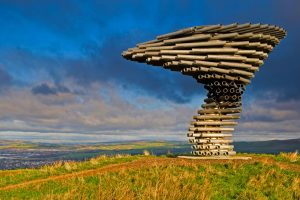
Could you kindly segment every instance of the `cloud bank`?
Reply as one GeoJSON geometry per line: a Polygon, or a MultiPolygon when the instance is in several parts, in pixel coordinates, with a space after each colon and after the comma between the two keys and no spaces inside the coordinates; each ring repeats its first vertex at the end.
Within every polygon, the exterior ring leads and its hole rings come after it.
{"type": "Polygon", "coordinates": [[[282,26],[288,31],[288,35],[272,53],[247,89],[243,99],[245,105],[240,123],[237,129],[237,137],[252,140],[299,137],[300,101],[300,69],[297,60],[298,54],[300,27],[298,7],[300,6],[298,1],[266,1],[260,2],[212,1],[152,1],[151,3],[138,1],[121,2],[117,1],[40,1],[32,0],[24,2],[15,0],[5,1],[0,2],[0,97],[0,132],[7,137],[15,138],[15,134],[27,139],[29,133],[40,133],[46,140],[50,133],[62,138],[68,138],[73,134],[78,134],[77,140],[84,141],[84,135],[94,135],[99,141],[116,134],[121,138],[150,138],[185,139],[186,128],[193,115],[202,102],[205,94],[203,87],[190,77],[156,67],[131,62],[124,59],[120,55],[123,50],[133,46],[137,43],[153,39],[157,35],[193,25],[241,22],[268,23],[282,26]]]}

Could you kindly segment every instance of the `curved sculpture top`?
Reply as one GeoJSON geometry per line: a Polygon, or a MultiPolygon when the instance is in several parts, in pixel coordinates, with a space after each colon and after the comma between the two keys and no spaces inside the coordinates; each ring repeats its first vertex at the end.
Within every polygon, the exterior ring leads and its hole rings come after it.
{"type": "MultiPolygon", "coordinates": [[[[213,73],[225,75],[224,78],[230,80],[239,80],[247,84],[251,81],[248,80],[253,77],[255,73],[263,63],[263,61],[282,38],[286,37],[286,31],[280,27],[264,24],[251,24],[249,23],[240,25],[236,24],[225,25],[195,26],[159,36],[154,40],[138,44],[136,48],[131,48],[123,52],[123,56],[127,59],[140,62],[145,62],[149,64],[160,66],[194,76],[198,74],[209,74],[213,73]]],[[[202,77],[194,77],[198,79],[202,77]]]]}
{"type": "Polygon", "coordinates": [[[230,138],[233,135],[226,133],[235,130],[231,127],[237,124],[233,119],[238,119],[241,111],[241,96],[245,89],[245,85],[249,84],[251,79],[272,50],[287,34],[284,29],[273,25],[263,24],[235,24],[223,25],[197,26],[184,29],[158,36],[153,40],[143,43],[138,44],[137,47],[128,49],[122,53],[123,57],[130,60],[141,62],[145,62],[152,65],[159,66],[175,71],[179,71],[186,75],[194,77],[198,82],[203,83],[208,91],[208,97],[202,107],[198,114],[191,123],[188,134],[191,143],[194,143],[192,153],[196,155],[208,156],[215,155],[230,155],[235,154],[230,138]]]}

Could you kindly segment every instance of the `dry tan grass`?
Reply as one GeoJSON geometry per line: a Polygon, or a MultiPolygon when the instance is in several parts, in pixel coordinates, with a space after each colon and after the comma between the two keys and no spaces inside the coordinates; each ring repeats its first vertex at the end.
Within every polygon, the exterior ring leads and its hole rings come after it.
{"type": "Polygon", "coordinates": [[[0,176],[13,176],[24,173],[24,170],[10,170],[6,171],[0,171],[0,176]]]}
{"type": "Polygon", "coordinates": [[[59,168],[63,166],[63,162],[62,161],[58,161],[50,165],[46,165],[40,168],[41,171],[51,174],[53,173],[59,168]]]}
{"type": "Polygon", "coordinates": [[[117,154],[111,157],[120,158],[124,158],[132,156],[129,154],[117,154]]]}
{"type": "Polygon", "coordinates": [[[300,160],[300,157],[297,151],[289,153],[284,153],[282,152],[278,155],[290,161],[291,162],[298,162],[296,161],[300,160]]]}
{"type": "Polygon", "coordinates": [[[151,154],[148,150],[144,150],[143,153],[144,156],[150,156],[151,154]]]}
{"type": "Polygon", "coordinates": [[[68,161],[70,162],[64,162],[63,167],[64,165],[64,168],[68,171],[76,170],[77,168],[77,163],[73,161],[68,161]]]}
{"type": "Polygon", "coordinates": [[[172,164],[166,166],[162,166],[156,165],[146,170],[141,169],[133,171],[125,171],[125,170],[109,176],[99,176],[100,182],[97,192],[97,199],[101,200],[112,199],[117,199],[130,200],[134,199],[149,200],[158,200],[162,199],[166,200],[181,199],[196,199],[203,200],[210,199],[210,183],[208,178],[205,178],[201,188],[198,184],[194,184],[191,180],[195,180],[196,175],[192,173],[183,170],[177,173],[177,167],[172,164]],[[134,182],[128,182],[131,178],[134,182]],[[102,188],[104,184],[106,188],[102,188]],[[133,190],[134,187],[138,191],[133,190]]]}

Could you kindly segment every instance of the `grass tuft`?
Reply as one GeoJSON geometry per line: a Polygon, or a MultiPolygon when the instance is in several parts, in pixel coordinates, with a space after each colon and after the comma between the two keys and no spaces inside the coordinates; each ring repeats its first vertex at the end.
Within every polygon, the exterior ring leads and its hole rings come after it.
{"type": "Polygon", "coordinates": [[[150,156],[151,154],[148,150],[144,150],[143,153],[144,156],[150,156]]]}
{"type": "Polygon", "coordinates": [[[287,153],[282,152],[278,155],[285,159],[291,162],[296,162],[300,160],[300,155],[299,157],[298,151],[293,152],[287,153]]]}

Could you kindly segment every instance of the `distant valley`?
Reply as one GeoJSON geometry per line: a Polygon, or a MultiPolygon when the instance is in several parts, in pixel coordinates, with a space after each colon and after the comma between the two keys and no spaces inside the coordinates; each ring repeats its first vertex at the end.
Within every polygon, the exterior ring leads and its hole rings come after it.
{"type": "MultiPolygon", "coordinates": [[[[133,155],[142,154],[144,150],[148,150],[151,154],[158,155],[163,155],[167,154],[171,155],[188,154],[191,150],[189,144],[185,142],[171,141],[137,141],[127,142],[105,143],[83,144],[59,144],[39,143],[35,143],[20,141],[16,141],[0,140],[0,169],[32,168],[52,163],[59,160],[67,161],[72,160],[84,160],[101,155],[129,154],[133,155]]],[[[281,152],[292,152],[300,150],[300,137],[299,139],[281,140],[260,141],[246,142],[234,142],[235,150],[240,153],[260,153],[277,154],[281,152]]]]}

